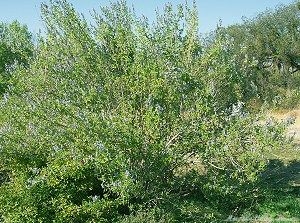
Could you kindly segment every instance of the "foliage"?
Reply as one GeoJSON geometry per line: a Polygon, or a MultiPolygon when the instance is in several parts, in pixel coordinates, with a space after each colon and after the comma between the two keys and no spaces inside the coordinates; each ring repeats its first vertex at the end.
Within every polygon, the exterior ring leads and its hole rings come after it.
{"type": "Polygon", "coordinates": [[[265,155],[270,150],[282,146],[284,142],[282,134],[285,127],[277,124],[261,124],[260,120],[245,111],[243,105],[247,79],[244,73],[245,67],[252,67],[248,63],[242,67],[230,47],[235,45],[224,35],[214,39],[209,47],[204,47],[198,35],[198,20],[195,6],[179,5],[176,9],[169,3],[151,26],[146,18],[138,18],[123,0],[92,14],[95,22],[91,26],[67,1],[61,0],[42,5],[42,14],[46,29],[45,37],[39,40],[33,60],[26,60],[30,64],[12,71],[11,82],[15,86],[8,90],[8,96],[1,101],[0,134],[0,214],[2,222],[119,222],[150,221],[176,222],[201,220],[208,222],[224,215],[214,210],[227,202],[227,211],[233,212],[238,207],[263,196],[258,185],[260,177],[268,162],[265,155]],[[173,208],[176,199],[182,202],[179,209],[173,208]],[[203,166],[203,172],[195,168],[194,161],[203,166]],[[208,204],[213,208],[201,208],[201,203],[208,204]],[[202,211],[208,212],[200,217],[202,211]]]}
{"type": "Polygon", "coordinates": [[[226,28],[221,28],[217,30],[216,36],[222,35],[229,43],[227,45],[231,52],[231,55],[242,70],[242,80],[246,83],[241,86],[244,91],[243,96],[243,101],[255,97],[272,102],[275,96],[286,97],[284,89],[299,91],[298,85],[299,81],[300,57],[299,39],[300,15],[300,11],[296,3],[290,5],[277,7],[274,11],[269,10],[261,13],[257,16],[251,19],[245,19],[242,24],[233,25],[226,28]]]}
{"type": "Polygon", "coordinates": [[[269,152],[276,148],[280,148],[285,146],[285,140],[283,136],[284,126],[271,120],[265,123],[258,123],[259,118],[254,118],[250,116],[245,116],[241,118],[233,117],[231,121],[223,128],[221,133],[211,140],[207,150],[203,156],[203,162],[207,164],[206,171],[205,182],[203,186],[207,197],[215,203],[226,204],[228,209],[230,207],[236,211],[246,206],[249,207],[256,204],[257,200],[264,196],[264,191],[259,183],[259,178],[266,168],[268,162],[266,156],[269,152]]]}
{"type": "Polygon", "coordinates": [[[24,66],[28,65],[29,60],[33,55],[33,49],[32,36],[28,30],[27,27],[22,25],[19,22],[15,21],[9,24],[4,23],[0,23],[0,94],[4,93],[11,75],[12,71],[19,65],[24,66]]]}

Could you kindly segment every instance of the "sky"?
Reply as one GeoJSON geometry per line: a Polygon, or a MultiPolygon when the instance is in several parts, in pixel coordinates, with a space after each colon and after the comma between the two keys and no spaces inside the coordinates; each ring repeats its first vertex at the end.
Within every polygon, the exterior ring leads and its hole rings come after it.
{"type": "MultiPolygon", "coordinates": [[[[222,25],[225,26],[241,22],[243,17],[251,18],[267,9],[274,9],[276,6],[289,4],[294,2],[296,0],[195,0],[199,14],[200,33],[205,33],[215,29],[220,20],[222,21],[222,25]]],[[[23,24],[27,25],[30,31],[36,33],[43,29],[43,25],[40,14],[40,6],[42,2],[47,2],[47,0],[0,0],[0,22],[10,22],[14,20],[17,20],[23,24]]],[[[155,10],[161,10],[166,3],[170,2],[174,5],[185,3],[186,0],[127,0],[128,5],[133,6],[137,14],[147,16],[151,22],[155,19],[155,10]]],[[[67,0],[74,5],[78,12],[82,13],[89,19],[89,12],[94,9],[98,10],[100,6],[109,5],[110,0],[67,0]]],[[[192,2],[192,0],[187,0],[187,2],[192,2]]]]}

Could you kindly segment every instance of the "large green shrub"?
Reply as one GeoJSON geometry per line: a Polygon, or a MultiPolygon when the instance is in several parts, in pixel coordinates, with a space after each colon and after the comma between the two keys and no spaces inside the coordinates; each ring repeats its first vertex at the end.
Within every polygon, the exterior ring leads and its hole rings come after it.
{"type": "Polygon", "coordinates": [[[65,1],[53,1],[48,5],[42,5],[42,13],[46,28],[46,36],[39,42],[35,58],[27,69],[21,69],[13,75],[14,88],[10,91],[9,97],[2,100],[0,123],[0,213],[3,222],[114,222],[128,214],[134,214],[139,206],[151,208],[170,195],[176,193],[181,196],[183,191],[202,191],[203,197],[209,198],[213,192],[217,201],[223,197],[235,204],[249,195],[248,186],[255,183],[266,162],[263,157],[264,152],[278,140],[274,130],[258,124],[239,107],[238,69],[221,39],[208,49],[203,48],[198,36],[197,11],[186,6],[178,6],[177,10],[168,4],[153,26],[145,19],[137,18],[123,1],[113,3],[109,8],[102,8],[100,13],[94,12],[94,25],[90,25],[65,1]],[[194,159],[200,160],[205,171],[196,173],[187,168],[186,174],[179,174],[194,159]],[[237,187],[232,192],[233,184],[237,187]]]}

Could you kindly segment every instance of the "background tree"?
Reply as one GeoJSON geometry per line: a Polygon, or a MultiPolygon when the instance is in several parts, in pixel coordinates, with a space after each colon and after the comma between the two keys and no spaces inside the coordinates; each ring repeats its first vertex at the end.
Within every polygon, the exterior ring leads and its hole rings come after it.
{"type": "Polygon", "coordinates": [[[299,81],[299,64],[300,53],[299,49],[300,11],[296,3],[291,5],[278,7],[273,11],[269,10],[261,13],[253,19],[245,19],[243,23],[239,25],[233,25],[226,28],[219,29],[217,36],[220,35],[227,39],[229,51],[231,52],[231,56],[236,62],[242,71],[240,76],[243,81],[241,88],[244,92],[243,94],[246,102],[249,98],[257,96],[263,100],[267,99],[269,102],[273,100],[275,95],[279,95],[288,90],[294,90],[298,91],[299,81]]]}
{"type": "Polygon", "coordinates": [[[4,23],[0,23],[0,94],[4,93],[4,92],[7,87],[7,83],[10,77],[13,70],[18,66],[28,66],[29,61],[33,54],[34,49],[32,35],[28,30],[26,26],[22,25],[19,22],[15,21],[9,24],[4,23]]]}

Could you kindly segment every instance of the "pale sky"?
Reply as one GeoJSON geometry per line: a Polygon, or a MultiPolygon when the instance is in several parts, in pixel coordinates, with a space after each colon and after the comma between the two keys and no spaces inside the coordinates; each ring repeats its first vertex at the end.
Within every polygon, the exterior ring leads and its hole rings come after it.
{"type": "MultiPolygon", "coordinates": [[[[221,19],[224,26],[236,23],[241,22],[243,16],[248,17],[252,17],[268,8],[272,9],[281,4],[289,4],[295,2],[294,0],[195,0],[199,13],[200,32],[204,33],[214,29],[221,19]]],[[[0,0],[0,22],[9,22],[16,20],[28,26],[30,31],[34,32],[38,32],[43,26],[40,16],[40,6],[41,2],[47,2],[47,0],[0,0]]],[[[155,10],[157,9],[161,10],[166,3],[170,2],[174,5],[183,3],[187,0],[151,0],[146,1],[140,0],[127,0],[128,5],[133,5],[138,15],[144,15],[153,21],[155,18],[155,10]]],[[[93,9],[99,9],[99,5],[109,5],[110,0],[68,0],[74,5],[78,12],[83,13],[88,19],[89,12],[93,9]]],[[[191,0],[186,1],[191,3],[191,0]]]]}

